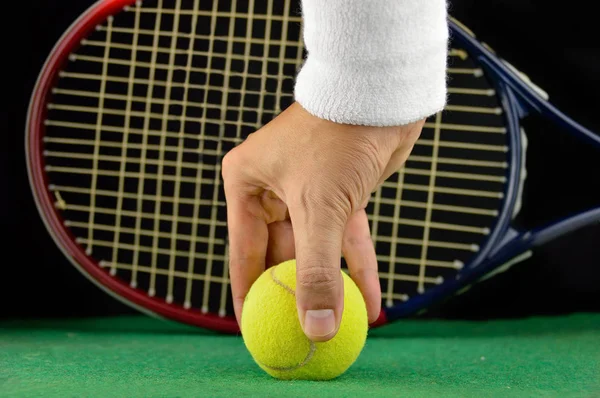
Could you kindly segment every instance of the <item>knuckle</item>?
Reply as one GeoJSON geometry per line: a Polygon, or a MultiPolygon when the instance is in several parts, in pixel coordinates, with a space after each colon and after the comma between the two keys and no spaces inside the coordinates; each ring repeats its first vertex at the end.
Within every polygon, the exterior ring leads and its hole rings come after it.
{"type": "Polygon", "coordinates": [[[229,152],[223,157],[223,158],[221,166],[221,172],[222,178],[226,181],[228,180],[234,167],[235,157],[234,150],[233,150],[229,152]]]}
{"type": "Polygon", "coordinates": [[[341,196],[340,199],[347,205],[349,212],[358,209],[364,200],[365,193],[370,191],[370,188],[366,188],[371,185],[365,175],[365,171],[358,167],[351,167],[344,171],[339,177],[338,181],[339,191],[341,196]]]}
{"type": "Polygon", "coordinates": [[[290,203],[290,207],[300,209],[304,215],[310,219],[306,221],[326,227],[332,223],[337,226],[340,222],[344,224],[352,209],[352,202],[345,189],[338,184],[327,181],[323,181],[317,184],[313,184],[303,188],[297,194],[293,195],[290,203]]]}
{"type": "Polygon", "coordinates": [[[336,183],[338,188],[350,203],[352,211],[360,208],[370,195],[377,183],[386,166],[385,155],[378,144],[370,137],[361,136],[357,137],[357,144],[347,150],[345,166],[339,173],[336,183]]]}
{"type": "Polygon", "coordinates": [[[370,235],[366,233],[362,234],[345,234],[343,241],[343,247],[359,247],[366,246],[372,243],[372,239],[370,235]]]}
{"type": "Polygon", "coordinates": [[[339,275],[337,275],[338,271],[333,268],[329,268],[318,265],[309,265],[297,269],[298,284],[302,289],[314,291],[321,293],[334,291],[337,285],[339,275]]]}
{"type": "Polygon", "coordinates": [[[360,136],[358,139],[358,149],[357,153],[361,158],[361,166],[372,173],[377,176],[382,173],[385,168],[386,164],[384,157],[382,153],[381,145],[377,143],[374,139],[368,136],[360,136]]]}
{"type": "Polygon", "coordinates": [[[235,291],[237,292],[232,292],[232,298],[234,301],[241,302],[245,302],[247,298],[247,294],[240,292],[239,292],[235,291]]]}
{"type": "Polygon", "coordinates": [[[227,181],[237,169],[237,164],[238,166],[240,161],[239,159],[240,155],[239,154],[239,147],[235,147],[228,152],[223,158],[221,166],[221,173],[224,180],[227,181]]]}

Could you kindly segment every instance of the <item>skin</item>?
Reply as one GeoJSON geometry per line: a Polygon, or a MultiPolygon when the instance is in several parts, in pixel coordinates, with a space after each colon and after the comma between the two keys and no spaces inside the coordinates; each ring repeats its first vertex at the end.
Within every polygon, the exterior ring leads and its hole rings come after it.
{"type": "Polygon", "coordinates": [[[381,308],[381,295],[376,258],[365,209],[372,192],[404,164],[421,132],[425,120],[401,126],[377,127],[339,124],[313,116],[295,102],[272,121],[251,135],[224,158],[222,170],[226,199],[230,246],[230,273],[235,312],[239,325],[245,296],[253,282],[269,267],[294,257],[297,262],[297,306],[300,322],[307,337],[315,341],[328,341],[337,334],[343,310],[343,282],[340,272],[342,254],[346,260],[352,278],[360,289],[365,299],[370,323],[378,318],[381,308]]]}

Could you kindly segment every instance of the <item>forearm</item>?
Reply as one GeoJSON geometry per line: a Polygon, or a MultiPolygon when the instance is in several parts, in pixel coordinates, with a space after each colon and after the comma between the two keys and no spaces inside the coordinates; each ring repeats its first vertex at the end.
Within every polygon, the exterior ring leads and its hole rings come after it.
{"type": "Polygon", "coordinates": [[[295,89],[295,98],[306,110],[316,116],[340,123],[379,126],[404,125],[424,118],[441,110],[446,104],[446,68],[448,33],[446,1],[442,0],[301,0],[304,23],[304,38],[308,56],[297,77],[295,89]]]}

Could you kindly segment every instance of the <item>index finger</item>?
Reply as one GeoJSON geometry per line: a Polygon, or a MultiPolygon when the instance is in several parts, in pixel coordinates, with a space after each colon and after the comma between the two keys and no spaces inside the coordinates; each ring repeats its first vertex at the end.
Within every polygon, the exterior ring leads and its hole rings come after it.
{"type": "Polygon", "coordinates": [[[234,308],[237,321],[241,328],[241,317],[244,300],[250,288],[259,276],[264,272],[268,239],[268,228],[265,220],[261,220],[249,211],[249,207],[257,203],[252,203],[256,198],[249,197],[245,198],[232,195],[231,201],[228,201],[227,208],[228,231],[229,237],[229,270],[234,308]]]}

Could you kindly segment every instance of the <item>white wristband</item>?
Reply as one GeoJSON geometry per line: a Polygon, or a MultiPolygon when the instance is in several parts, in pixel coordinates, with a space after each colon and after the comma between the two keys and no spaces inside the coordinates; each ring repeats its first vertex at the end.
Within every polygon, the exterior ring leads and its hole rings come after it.
{"type": "Polygon", "coordinates": [[[448,36],[447,9],[445,0],[301,0],[304,25],[304,39],[308,54],[307,58],[297,77],[295,88],[295,100],[309,112],[318,117],[340,123],[379,126],[402,125],[427,117],[443,109],[446,103],[446,71],[448,36]]]}

